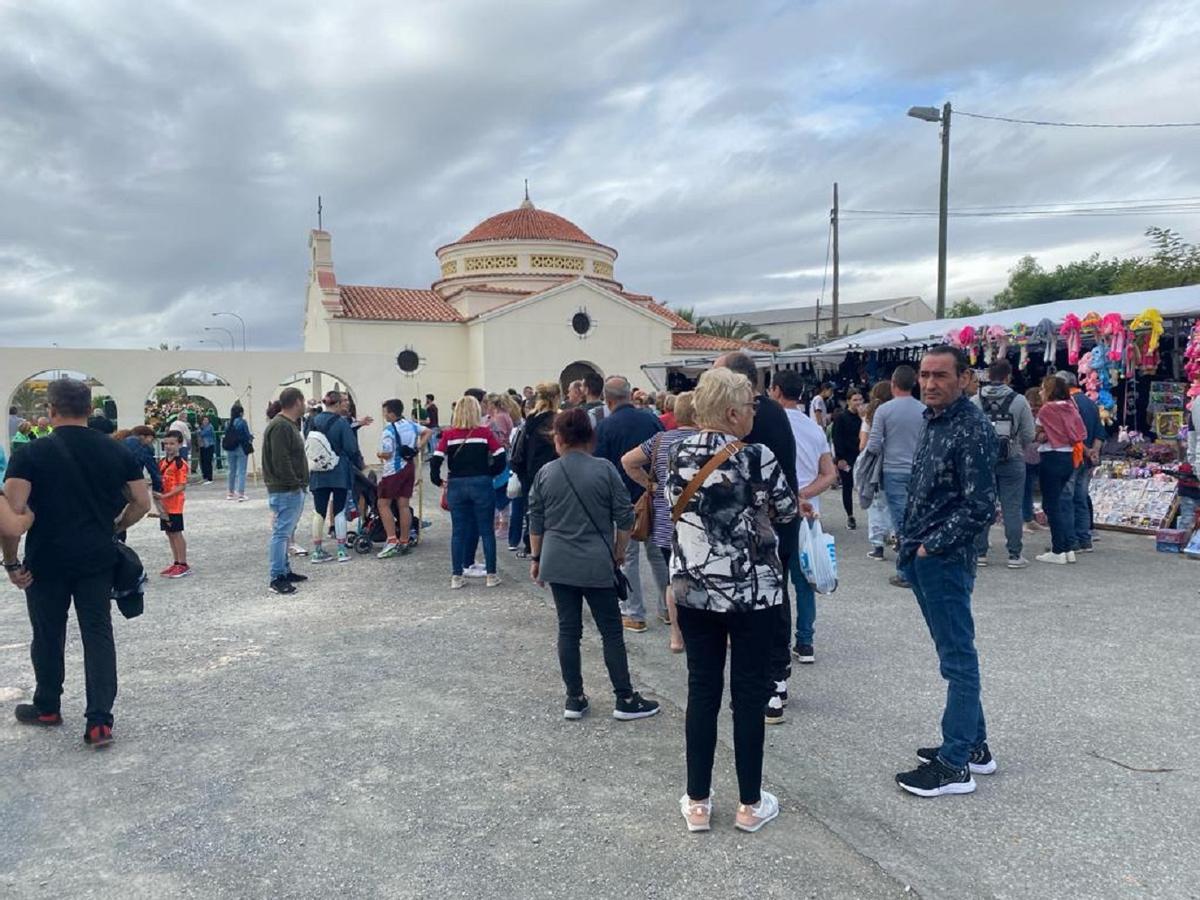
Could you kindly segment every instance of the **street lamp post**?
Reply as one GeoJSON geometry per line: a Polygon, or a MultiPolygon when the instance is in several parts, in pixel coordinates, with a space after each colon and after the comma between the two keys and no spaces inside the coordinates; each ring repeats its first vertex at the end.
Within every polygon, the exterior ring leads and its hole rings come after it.
{"type": "Polygon", "coordinates": [[[214,312],[210,315],[214,317],[223,316],[231,316],[237,319],[241,325],[242,343],[242,348],[244,352],[247,348],[246,337],[246,325],[244,319],[238,314],[231,312],[214,312]]]}
{"type": "MultiPolygon", "coordinates": [[[[230,348],[231,350],[235,349],[235,341],[232,333],[227,329],[220,327],[210,327],[206,326],[203,330],[207,332],[223,332],[230,340],[230,348]]],[[[222,350],[224,350],[224,345],[219,340],[218,342],[222,350]]]]}
{"type": "Polygon", "coordinates": [[[939,236],[936,317],[940,319],[945,318],[947,244],[950,131],[952,109],[950,102],[946,102],[940,111],[935,107],[911,107],[908,111],[908,116],[925,121],[941,123],[941,171],[939,201],[939,236]]]}

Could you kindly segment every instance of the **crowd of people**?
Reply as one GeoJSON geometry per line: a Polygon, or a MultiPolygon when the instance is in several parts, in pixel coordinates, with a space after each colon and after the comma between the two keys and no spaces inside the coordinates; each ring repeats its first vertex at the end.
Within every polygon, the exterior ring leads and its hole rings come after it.
{"type": "MultiPolygon", "coordinates": [[[[580,660],[585,602],[600,634],[618,721],[653,717],[660,707],[633,689],[624,641],[647,630],[648,614],[667,627],[669,651],[687,654],[688,696],[685,727],[687,786],[679,808],[690,832],[712,827],[711,778],[727,655],[738,788],[735,827],[754,832],[778,815],[778,800],[761,787],[765,726],[784,722],[792,663],[815,663],[816,595],[801,560],[800,537],[838,487],[849,531],[867,504],[866,555],[882,562],[896,552],[891,584],[912,590],[933,641],[948,688],[940,745],[917,749],[920,765],[895,777],[901,789],[923,797],[975,791],[974,776],[996,771],[985,729],[970,601],[977,568],[988,564],[989,530],[1000,511],[1009,568],[1024,568],[1023,542],[1036,530],[1031,487],[1039,485],[1052,545],[1036,559],[1065,566],[1093,547],[1084,469],[1099,458],[1099,419],[1068,379],[1050,376],[1028,397],[1012,391],[1007,361],[994,363],[981,389],[960,350],[941,345],[867,390],[820,384],[812,392],[797,371],[774,372],[768,392],[752,359],[738,352],[719,357],[690,390],[653,394],[635,389],[626,377],[590,375],[561,389],[554,381],[495,394],[473,387],[452,403],[448,425],[442,425],[435,398],[385,401],[373,472],[358,441],[362,419],[347,394],[330,390],[314,408],[296,388],[285,388],[271,404],[258,452],[272,518],[266,569],[269,591],[287,596],[308,578],[292,567],[300,555],[313,564],[350,562],[350,546],[379,528],[381,560],[408,555],[427,523],[413,515],[412,498],[428,477],[449,516],[449,588],[460,591],[476,575],[488,589],[500,585],[499,548],[528,561],[530,579],[552,592],[558,620],[558,657],[565,691],[563,718],[578,721],[590,711],[580,660]],[[308,495],[312,498],[310,549],[296,541],[308,495]],[[650,566],[653,604],[643,596],[642,559],[650,566]]],[[[38,725],[61,724],[62,650],[67,608],[73,597],[83,634],[88,695],[86,740],[95,746],[111,743],[116,677],[108,597],[113,539],[154,507],[172,554],[165,578],[190,575],[183,527],[191,448],[198,447],[207,484],[217,436],[207,415],[192,425],[185,410],[166,423],[161,458],[155,457],[156,430],[145,425],[107,437],[88,425],[88,386],[65,379],[50,385],[47,440],[35,440],[13,453],[0,506],[4,568],[29,599],[37,693],[17,710],[18,721],[38,725]],[[77,484],[73,453],[89,459],[88,484],[77,484]]],[[[233,406],[221,442],[228,464],[228,500],[246,500],[245,470],[256,441],[240,405],[233,406]]]]}

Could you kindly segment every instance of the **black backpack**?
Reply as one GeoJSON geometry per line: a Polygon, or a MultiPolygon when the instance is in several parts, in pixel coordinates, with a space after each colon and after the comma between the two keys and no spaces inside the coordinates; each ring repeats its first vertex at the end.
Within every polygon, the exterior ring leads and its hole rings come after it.
{"type": "Polygon", "coordinates": [[[999,400],[981,397],[982,408],[994,427],[998,438],[998,449],[997,462],[1007,462],[1011,455],[1012,440],[1015,435],[1015,418],[1010,411],[1017,396],[1016,392],[1010,390],[1008,394],[999,400]]]}

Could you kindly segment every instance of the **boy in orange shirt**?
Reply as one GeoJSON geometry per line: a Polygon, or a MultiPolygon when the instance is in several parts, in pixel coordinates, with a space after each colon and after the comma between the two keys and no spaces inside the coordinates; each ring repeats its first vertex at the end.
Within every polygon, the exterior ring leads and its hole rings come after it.
{"type": "Polygon", "coordinates": [[[190,471],[187,462],[180,457],[180,449],[183,443],[183,435],[178,431],[169,431],[163,440],[164,458],[159,461],[159,469],[162,479],[162,491],[154,493],[154,498],[159,501],[166,516],[160,520],[160,529],[166,533],[173,555],[174,563],[159,574],[169,578],[180,578],[192,573],[187,561],[183,513],[187,483],[190,471]]]}

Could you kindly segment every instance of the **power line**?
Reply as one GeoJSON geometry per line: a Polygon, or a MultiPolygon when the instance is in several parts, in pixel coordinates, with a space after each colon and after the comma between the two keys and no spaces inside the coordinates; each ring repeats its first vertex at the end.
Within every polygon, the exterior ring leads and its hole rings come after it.
{"type": "Polygon", "coordinates": [[[825,269],[824,267],[820,298],[818,302],[818,309],[824,300],[829,264],[832,233],[832,221],[827,228],[827,245],[825,257],[825,269]]]}
{"type": "Polygon", "coordinates": [[[953,115],[1017,124],[1056,127],[1079,128],[1141,129],[1154,128],[1181,128],[1200,127],[1200,122],[1148,123],[1079,123],[1023,119],[974,113],[955,109],[953,115]]]}
{"type": "MultiPolygon", "coordinates": [[[[1161,214],[1192,214],[1200,212],[1200,203],[1189,202],[1176,204],[1145,204],[1134,206],[1106,206],[1075,208],[1051,208],[1047,209],[1025,208],[966,209],[949,211],[948,216],[956,218],[1051,218],[1074,217],[1104,217],[1161,214]]],[[[856,220],[899,219],[917,219],[932,218],[938,215],[937,210],[842,210],[856,220]]]]}

